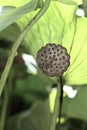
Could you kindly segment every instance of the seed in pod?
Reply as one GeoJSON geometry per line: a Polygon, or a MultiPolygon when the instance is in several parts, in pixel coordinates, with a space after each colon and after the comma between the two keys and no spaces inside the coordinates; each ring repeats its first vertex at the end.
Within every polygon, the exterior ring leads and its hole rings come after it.
{"type": "Polygon", "coordinates": [[[66,48],[60,45],[57,45],[53,43],[51,44],[52,43],[48,43],[48,44],[40,49],[37,53],[37,63],[39,67],[42,71],[44,73],[49,76],[53,77],[54,76],[61,76],[67,69],[70,64],[70,57],[68,53],[67,52],[66,48]]]}

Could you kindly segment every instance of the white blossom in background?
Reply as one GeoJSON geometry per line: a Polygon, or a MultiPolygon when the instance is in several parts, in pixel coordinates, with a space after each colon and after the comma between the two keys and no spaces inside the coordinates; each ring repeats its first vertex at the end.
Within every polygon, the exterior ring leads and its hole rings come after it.
{"type": "Polygon", "coordinates": [[[86,16],[85,15],[85,13],[83,9],[79,9],[76,11],[76,15],[82,17],[86,16]]]}
{"type": "Polygon", "coordinates": [[[77,90],[76,88],[75,90],[70,86],[64,85],[64,89],[63,87],[64,92],[68,95],[69,98],[74,98],[76,95],[78,91],[77,90]]]}
{"type": "Polygon", "coordinates": [[[28,73],[32,73],[36,74],[37,70],[35,66],[37,66],[36,62],[33,56],[31,55],[26,54],[22,54],[22,57],[24,61],[26,66],[27,66],[27,71],[28,73]]]}
{"type": "Polygon", "coordinates": [[[2,12],[2,8],[4,7],[0,6],[0,14],[2,12]]]}

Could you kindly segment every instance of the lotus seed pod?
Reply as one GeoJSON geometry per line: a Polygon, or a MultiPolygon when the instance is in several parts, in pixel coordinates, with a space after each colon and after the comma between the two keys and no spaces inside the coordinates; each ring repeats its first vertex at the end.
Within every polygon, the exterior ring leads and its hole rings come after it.
{"type": "Polygon", "coordinates": [[[61,45],[57,45],[53,43],[52,44],[48,43],[46,46],[41,48],[37,53],[37,63],[39,67],[42,71],[44,73],[49,76],[53,77],[54,76],[61,76],[67,69],[70,64],[70,57],[68,53],[67,52],[66,48],[62,47],[61,45]]]}

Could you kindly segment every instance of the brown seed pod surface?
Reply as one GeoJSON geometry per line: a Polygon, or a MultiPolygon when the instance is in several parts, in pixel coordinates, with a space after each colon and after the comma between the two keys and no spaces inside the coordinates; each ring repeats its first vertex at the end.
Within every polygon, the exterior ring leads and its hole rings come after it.
{"type": "Polygon", "coordinates": [[[41,48],[37,53],[37,63],[39,67],[42,71],[44,73],[49,76],[53,77],[54,76],[61,76],[67,69],[70,64],[70,57],[68,53],[67,52],[66,48],[62,47],[64,46],[53,44],[55,43],[50,44],[52,43],[48,43],[46,46],[41,48]]]}

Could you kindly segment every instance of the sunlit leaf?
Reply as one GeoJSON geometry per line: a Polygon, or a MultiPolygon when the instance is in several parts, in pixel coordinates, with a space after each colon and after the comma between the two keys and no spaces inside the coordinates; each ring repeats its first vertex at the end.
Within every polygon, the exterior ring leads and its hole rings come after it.
{"type": "Polygon", "coordinates": [[[0,16],[10,11],[16,7],[13,6],[3,6],[5,7],[1,6],[0,7],[0,16]]]}
{"type": "Polygon", "coordinates": [[[72,45],[71,54],[70,52],[71,58],[71,65],[68,71],[65,76],[66,76],[67,83],[76,84],[86,84],[87,82],[87,66],[86,68],[87,64],[86,65],[87,61],[87,50],[86,52],[87,48],[87,29],[86,31],[87,23],[87,19],[85,18],[77,18],[76,26],[76,30],[73,43],[72,45]]]}
{"type": "Polygon", "coordinates": [[[66,4],[70,4],[71,5],[76,3],[72,0],[58,0],[58,1],[66,4]]]}
{"type": "Polygon", "coordinates": [[[5,1],[1,0],[0,1],[0,6],[13,6],[18,7],[23,5],[30,1],[32,0],[16,0],[18,1],[12,0],[3,0],[5,1]]]}
{"type": "Polygon", "coordinates": [[[82,0],[72,0],[76,2],[77,2],[78,6],[80,4],[82,4],[82,0]]]}
{"type": "Polygon", "coordinates": [[[30,12],[36,9],[38,0],[34,0],[30,2],[29,3],[17,8],[15,8],[5,14],[1,16],[0,17],[0,31],[1,31],[7,27],[9,25],[13,23],[17,20],[23,15],[26,13],[30,12]]]}
{"type": "Polygon", "coordinates": [[[87,37],[86,39],[87,31],[86,29],[87,25],[87,19],[85,18],[80,18],[76,16],[77,5],[69,5],[60,3],[55,1],[56,2],[51,2],[50,8],[48,10],[45,14],[34,26],[28,34],[26,38],[26,44],[30,49],[32,54],[36,57],[36,54],[37,52],[40,48],[41,47],[48,43],[52,43],[61,44],[65,47],[66,47],[71,57],[71,61],[70,62],[71,64],[68,70],[65,74],[64,76],[66,84],[83,84],[87,83],[87,69],[86,65],[87,59],[87,51],[86,53],[87,47],[87,37]]]}
{"type": "MultiPolygon", "coordinates": [[[[51,2],[51,4],[49,8],[45,14],[41,18],[32,28],[26,38],[27,40],[27,44],[30,48],[33,55],[35,56],[37,51],[40,47],[44,45],[48,42],[52,42],[60,44],[62,44],[62,40],[65,47],[65,45],[66,45],[69,51],[70,49],[71,44],[73,37],[73,36],[75,29],[75,12],[77,8],[77,6],[75,5],[70,5],[62,4],[59,2],[53,1],[55,2],[51,2]],[[67,41],[67,42],[64,41],[68,40],[67,41]]],[[[22,27],[23,29],[23,25],[22,23],[22,27]]],[[[31,15],[30,16],[31,18],[31,15]]],[[[19,25],[20,27],[20,24],[19,25]]]]}

